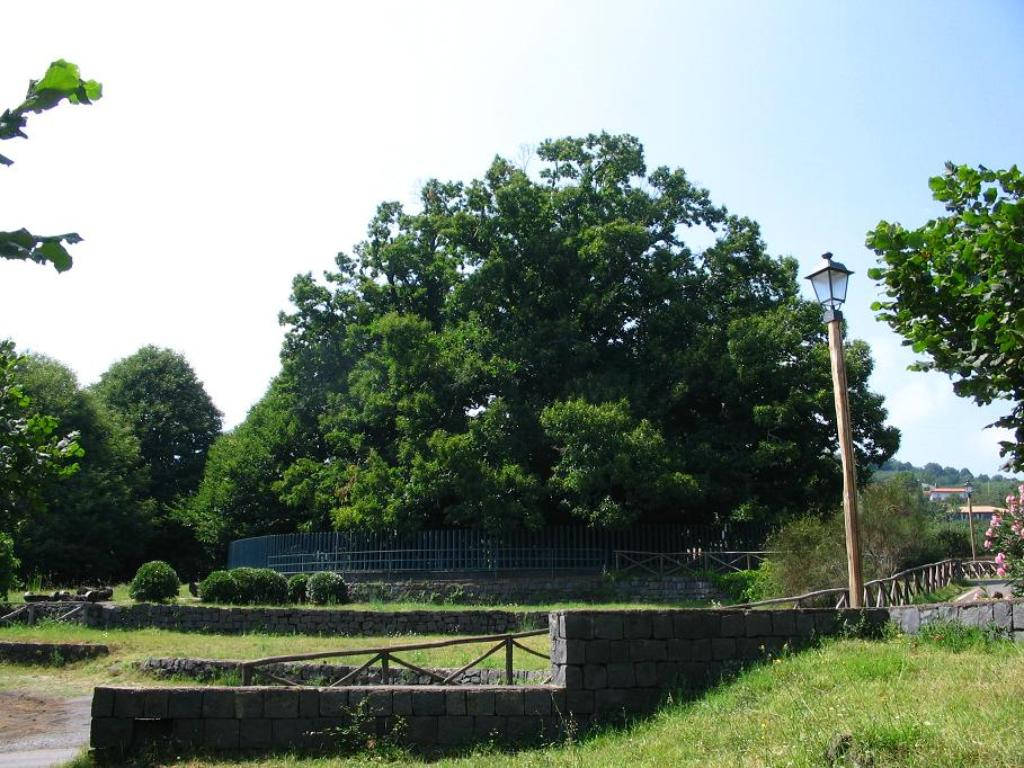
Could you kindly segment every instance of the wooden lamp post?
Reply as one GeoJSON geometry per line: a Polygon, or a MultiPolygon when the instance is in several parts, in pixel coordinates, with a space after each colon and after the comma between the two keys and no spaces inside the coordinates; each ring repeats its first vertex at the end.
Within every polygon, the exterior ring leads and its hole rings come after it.
{"type": "Polygon", "coordinates": [[[849,412],[848,389],[843,348],[841,304],[845,301],[849,276],[853,273],[839,262],[832,261],[832,253],[824,253],[821,264],[815,272],[807,276],[824,311],[824,320],[828,327],[829,345],[843,479],[843,499],[849,583],[849,606],[856,609],[862,606],[863,581],[862,576],[856,489],[856,472],[849,412]]]}
{"type": "Polygon", "coordinates": [[[969,532],[972,556],[972,561],[977,559],[976,556],[975,541],[973,521],[973,507],[972,503],[973,487],[972,483],[968,481],[964,488],[967,497],[968,505],[968,512],[969,532]]]}

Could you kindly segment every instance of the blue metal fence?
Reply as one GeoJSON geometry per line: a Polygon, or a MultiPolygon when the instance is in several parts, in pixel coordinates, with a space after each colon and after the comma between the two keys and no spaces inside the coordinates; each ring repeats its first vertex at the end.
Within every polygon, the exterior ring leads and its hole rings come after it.
{"type": "Polygon", "coordinates": [[[268,567],[283,573],[311,572],[329,570],[344,572],[414,572],[538,570],[597,570],[615,567],[614,551],[675,552],[696,548],[737,551],[761,549],[769,530],[762,525],[692,526],[677,524],[649,524],[613,531],[571,526],[558,526],[497,536],[475,529],[427,530],[405,535],[390,535],[350,532],[298,533],[262,536],[233,541],[228,548],[228,567],[268,567]]]}

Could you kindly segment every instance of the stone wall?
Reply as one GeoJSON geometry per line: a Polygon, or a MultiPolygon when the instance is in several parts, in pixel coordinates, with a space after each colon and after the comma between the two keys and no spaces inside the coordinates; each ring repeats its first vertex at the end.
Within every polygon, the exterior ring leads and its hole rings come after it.
{"type": "Polygon", "coordinates": [[[98,748],[128,748],[160,739],[174,739],[185,746],[215,749],[264,749],[320,746],[338,737],[330,730],[349,726],[358,714],[360,727],[386,734],[400,717],[405,723],[404,738],[408,743],[432,748],[492,739],[521,743],[558,736],[564,725],[652,712],[671,690],[699,691],[728,672],[770,657],[788,647],[798,649],[847,629],[871,633],[893,618],[910,633],[932,620],[947,619],[975,626],[993,625],[1024,639],[1024,601],[995,601],[958,605],[936,605],[858,610],[801,609],[771,610],[555,611],[549,618],[552,686],[363,686],[333,689],[264,687],[155,689],[97,688],[94,693],[92,744],[98,748]]]}
{"type": "Polygon", "coordinates": [[[934,621],[950,621],[973,627],[985,627],[990,626],[1004,632],[1011,633],[1016,642],[1024,642],[1024,599],[1007,600],[978,601],[959,604],[927,604],[912,606],[899,606],[886,609],[894,622],[907,634],[916,634],[922,626],[934,621]]]}
{"type": "MultiPolygon", "coordinates": [[[[213,680],[237,673],[239,661],[218,659],[165,658],[149,658],[137,663],[142,672],[161,678],[175,677],[206,681],[213,680]]],[[[354,670],[356,666],[321,663],[280,663],[266,665],[263,669],[274,675],[307,685],[323,685],[341,678],[354,670]]],[[[505,671],[492,668],[472,668],[453,680],[453,685],[502,685],[505,681],[505,671]]],[[[430,676],[395,665],[390,668],[388,683],[402,685],[428,685],[433,682],[430,676]]],[[[513,685],[542,684],[551,675],[547,669],[537,670],[513,670],[513,685]]],[[[377,664],[355,675],[350,685],[382,685],[382,672],[377,664]]],[[[429,668],[444,678],[457,670],[447,668],[429,668]]]]}
{"type": "Polygon", "coordinates": [[[98,644],[38,643],[34,642],[0,642],[0,661],[14,663],[48,664],[57,666],[67,663],[90,659],[110,653],[107,646],[98,644]]]}
{"type": "Polygon", "coordinates": [[[436,575],[425,574],[397,579],[381,580],[377,574],[346,574],[353,601],[394,600],[440,603],[484,604],[526,604],[542,602],[638,602],[667,603],[689,601],[721,600],[725,596],[710,582],[681,576],[645,577],[638,576],[609,578],[599,573],[549,573],[526,575],[519,573],[495,577],[485,574],[440,578],[436,575]]]}
{"type": "Polygon", "coordinates": [[[151,627],[170,630],[232,634],[252,633],[370,636],[416,634],[451,634],[478,635],[497,634],[546,626],[547,613],[491,610],[415,611],[361,611],[340,609],[264,608],[137,604],[133,605],[86,605],[83,610],[83,623],[90,627],[132,629],[151,627]]]}
{"type": "Polygon", "coordinates": [[[92,698],[91,747],[102,750],[121,750],[141,747],[154,741],[169,740],[186,749],[251,750],[314,748],[338,740],[338,730],[356,727],[378,735],[391,732],[398,718],[403,722],[395,737],[421,747],[456,745],[491,739],[519,744],[554,737],[561,731],[565,708],[565,691],[555,686],[514,687],[498,686],[464,687],[390,686],[386,687],[324,688],[247,687],[243,688],[131,688],[97,687],[92,698]]]}
{"type": "Polygon", "coordinates": [[[802,648],[818,637],[834,634],[849,626],[879,627],[890,618],[884,608],[862,611],[806,610],[694,610],[607,612],[561,611],[551,613],[549,628],[551,640],[552,683],[566,687],[568,709],[579,719],[653,710],[668,691],[680,689],[699,690],[714,682],[724,673],[772,656],[786,648],[802,648]]]}

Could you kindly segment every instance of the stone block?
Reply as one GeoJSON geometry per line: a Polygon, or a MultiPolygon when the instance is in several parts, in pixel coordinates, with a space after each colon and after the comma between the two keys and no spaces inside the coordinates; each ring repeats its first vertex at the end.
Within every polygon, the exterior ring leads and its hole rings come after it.
{"type": "Polygon", "coordinates": [[[581,662],[574,663],[581,663],[585,662],[593,664],[604,664],[611,660],[611,645],[609,640],[593,640],[583,644],[578,644],[585,648],[585,659],[581,662]]]}
{"type": "Polygon", "coordinates": [[[466,710],[468,715],[481,716],[490,716],[494,715],[494,692],[489,690],[474,690],[470,689],[465,692],[466,702],[466,710]]]}
{"type": "Polygon", "coordinates": [[[809,637],[816,634],[814,619],[813,614],[805,610],[795,610],[796,635],[803,637],[809,637]]]}
{"type": "MultiPolygon", "coordinates": [[[[563,638],[555,637],[550,639],[550,649],[549,653],[551,662],[557,664],[562,664],[567,663],[567,643],[563,638]]],[[[581,644],[573,643],[574,648],[581,644]]]]}
{"type": "Polygon", "coordinates": [[[712,659],[716,660],[731,659],[735,657],[737,652],[736,647],[736,642],[734,638],[714,638],[711,643],[711,651],[712,659]]]}
{"type": "Polygon", "coordinates": [[[319,692],[319,715],[322,717],[339,717],[348,715],[348,691],[341,688],[324,689],[319,692]]]}
{"type": "Polygon", "coordinates": [[[737,637],[746,636],[747,633],[746,622],[744,614],[739,612],[727,612],[721,614],[720,618],[721,626],[720,633],[721,637],[737,637]]]}
{"type": "Polygon", "coordinates": [[[554,684],[560,684],[567,689],[576,688],[584,688],[583,666],[577,665],[568,665],[563,668],[563,671],[561,683],[554,684]]]}
{"type": "Polygon", "coordinates": [[[298,704],[299,710],[298,714],[300,718],[315,718],[319,716],[319,691],[315,689],[299,689],[298,704]]]}
{"type": "MultiPolygon", "coordinates": [[[[651,661],[646,661],[633,664],[632,674],[635,686],[648,687],[658,685],[657,666],[657,662],[651,661]]],[[[613,674],[609,673],[609,685],[615,685],[613,674]]]]}
{"type": "Polygon", "coordinates": [[[693,639],[705,636],[702,617],[694,611],[676,613],[673,617],[673,636],[677,638],[686,639],[693,639]]]}
{"type": "Polygon", "coordinates": [[[239,721],[239,748],[243,750],[269,747],[272,743],[272,721],[267,719],[252,718],[239,721]]]}
{"type": "MultiPolygon", "coordinates": [[[[656,672],[654,686],[660,688],[665,689],[674,688],[680,684],[680,663],[672,661],[655,662],[656,672]]],[[[646,682],[646,677],[641,678],[641,671],[637,669],[637,674],[638,686],[642,678],[646,682]]]]}
{"type": "Polygon", "coordinates": [[[537,741],[541,735],[543,718],[535,716],[520,715],[507,717],[505,728],[505,738],[511,744],[518,745],[537,741]]]}
{"type": "Polygon", "coordinates": [[[607,665],[599,664],[588,664],[583,666],[583,687],[587,689],[595,689],[607,687],[607,665]]]}
{"type": "Polygon", "coordinates": [[[694,639],[691,644],[690,659],[694,661],[709,661],[712,657],[712,641],[710,638],[694,639]]]}
{"type": "Polygon", "coordinates": [[[366,692],[365,702],[363,712],[368,715],[377,716],[390,716],[392,713],[392,694],[391,690],[385,689],[371,689],[366,692]]]}
{"type": "Polygon", "coordinates": [[[666,657],[676,661],[687,660],[691,656],[693,640],[673,638],[665,642],[666,653],[666,657]]]}
{"type": "Polygon", "coordinates": [[[125,718],[101,717],[92,719],[90,727],[90,743],[93,748],[100,749],[119,749],[126,748],[131,744],[133,733],[133,720],[125,718]]]}
{"type": "Polygon", "coordinates": [[[610,613],[599,613],[595,614],[592,620],[593,626],[593,636],[598,639],[619,640],[623,639],[623,621],[622,614],[610,613]]]}
{"type": "Polygon", "coordinates": [[[788,637],[796,634],[796,613],[791,610],[774,610],[769,612],[771,616],[772,629],[771,634],[778,636],[788,637]]]}
{"type": "Polygon", "coordinates": [[[292,748],[296,745],[300,735],[297,726],[298,718],[280,718],[271,721],[271,737],[272,745],[276,748],[292,748]]]}
{"type": "Polygon", "coordinates": [[[1012,623],[1014,631],[1020,632],[1024,630],[1024,601],[1014,601],[1012,604],[1012,623]]]}
{"type": "Polygon", "coordinates": [[[768,636],[773,633],[772,617],[769,611],[763,611],[753,610],[745,613],[746,627],[746,636],[755,638],[768,636]]]}
{"type": "Polygon", "coordinates": [[[204,725],[203,746],[215,750],[235,750],[239,748],[239,721],[234,719],[214,718],[204,718],[204,725]]]}
{"type": "Polygon", "coordinates": [[[443,690],[433,690],[426,689],[411,691],[412,703],[412,708],[414,716],[436,716],[445,714],[446,710],[445,693],[443,690]]]}
{"type": "Polygon", "coordinates": [[[820,636],[826,636],[835,634],[838,630],[840,626],[840,617],[839,612],[832,610],[813,611],[814,629],[816,634],[820,636]]]}
{"type": "Polygon", "coordinates": [[[1010,603],[1003,601],[999,601],[992,604],[993,618],[993,623],[996,628],[1007,631],[1012,630],[1012,607],[1010,603]]]}
{"type": "Polygon", "coordinates": [[[95,687],[91,704],[91,716],[94,718],[107,718],[113,716],[115,694],[111,688],[95,687]]]}
{"type": "Polygon", "coordinates": [[[575,715],[591,715],[595,710],[595,697],[593,691],[585,690],[571,690],[565,692],[565,706],[567,711],[575,715]]]}
{"type": "Polygon", "coordinates": [[[766,650],[764,642],[768,638],[755,637],[737,638],[737,654],[739,658],[746,660],[755,660],[763,658],[766,654],[766,650]]]}
{"type": "Polygon", "coordinates": [[[671,615],[659,612],[652,615],[652,637],[655,639],[668,639],[673,637],[673,619],[671,615]]]}
{"type": "MultiPolygon", "coordinates": [[[[298,689],[286,689],[282,690],[264,690],[264,716],[272,719],[289,719],[298,717],[298,689]]],[[[205,696],[204,698],[204,712],[205,710],[205,696]]]]}
{"type": "Polygon", "coordinates": [[[263,714],[263,695],[261,691],[257,690],[247,690],[243,689],[236,692],[234,698],[234,717],[238,719],[262,718],[263,714]]]}
{"type": "Polygon", "coordinates": [[[518,715],[524,715],[524,692],[521,690],[510,690],[504,689],[494,691],[494,700],[495,714],[499,716],[518,715]]]}
{"type": "Polygon", "coordinates": [[[170,689],[168,693],[168,717],[173,719],[186,718],[198,718],[202,717],[203,701],[203,691],[199,689],[170,689]]]}
{"type": "Polygon", "coordinates": [[[474,738],[479,740],[500,739],[505,732],[507,718],[502,716],[490,716],[482,715],[473,718],[474,724],[474,738]]]}
{"type": "Polygon", "coordinates": [[[636,683],[632,661],[623,663],[612,663],[607,665],[607,686],[611,688],[628,688],[633,687],[636,683]]]}
{"type": "Polygon", "coordinates": [[[466,696],[466,692],[459,690],[449,690],[445,692],[445,701],[446,709],[445,714],[449,716],[460,716],[467,715],[466,696]]]}
{"type": "Polygon", "coordinates": [[[415,715],[405,719],[406,727],[406,739],[411,743],[416,744],[429,745],[438,743],[439,725],[438,727],[439,718],[435,716],[415,715]]]}
{"type": "Polygon", "coordinates": [[[437,743],[444,745],[462,745],[471,742],[474,737],[474,718],[470,716],[446,716],[438,718],[437,733],[437,743]]]}
{"type": "Polygon", "coordinates": [[[204,722],[200,717],[194,718],[182,718],[173,720],[172,734],[172,738],[174,742],[185,747],[194,748],[200,747],[203,743],[204,729],[204,722]]]}
{"type": "Polygon", "coordinates": [[[627,613],[623,615],[623,627],[622,631],[624,639],[649,639],[652,635],[652,624],[651,613],[639,611],[627,613]]]}
{"type": "Polygon", "coordinates": [[[631,646],[632,641],[623,639],[610,641],[609,646],[610,660],[617,661],[627,660],[630,658],[631,646]]]}
{"type": "Polygon", "coordinates": [[[552,697],[549,691],[541,689],[532,689],[528,688],[524,690],[524,714],[533,716],[548,715],[552,714],[552,697]]]}
{"type": "Polygon", "coordinates": [[[203,691],[202,718],[219,718],[226,719],[235,717],[235,701],[236,689],[210,688],[203,691]]]}
{"type": "Polygon", "coordinates": [[[606,688],[595,691],[595,711],[599,713],[609,714],[610,713],[621,712],[627,709],[627,689],[618,689],[606,688]]]}
{"type": "Polygon", "coordinates": [[[590,615],[580,612],[569,612],[562,613],[559,618],[560,628],[560,635],[565,638],[578,640],[581,639],[585,640],[594,637],[593,631],[593,626],[590,615]]]}
{"type": "Polygon", "coordinates": [[[115,694],[113,713],[115,717],[132,719],[142,717],[144,709],[143,691],[128,689],[116,689],[115,694]]]}
{"type": "Polygon", "coordinates": [[[168,691],[159,689],[152,689],[145,691],[143,698],[143,717],[154,719],[163,719],[168,717],[168,691]]]}

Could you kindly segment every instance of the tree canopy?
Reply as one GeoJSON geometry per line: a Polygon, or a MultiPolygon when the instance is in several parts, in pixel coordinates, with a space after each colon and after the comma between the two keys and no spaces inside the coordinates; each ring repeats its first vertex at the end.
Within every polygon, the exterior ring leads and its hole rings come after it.
{"type": "Polygon", "coordinates": [[[34,355],[26,359],[21,376],[22,386],[31,399],[31,410],[58,419],[62,429],[74,429],[85,455],[78,472],[69,477],[47,477],[38,484],[39,505],[16,528],[15,542],[23,573],[44,577],[51,584],[76,584],[129,578],[142,557],[151,535],[151,520],[154,504],[146,497],[148,474],[139,451],[139,444],[126,425],[90,391],[81,389],[72,371],[54,360],[34,355]]]}
{"type": "Polygon", "coordinates": [[[911,231],[896,223],[881,221],[867,236],[867,245],[877,253],[881,265],[868,273],[884,287],[886,299],[873,305],[880,319],[902,335],[915,352],[929,356],[911,367],[918,370],[939,370],[953,378],[954,392],[984,405],[1003,398],[1011,402],[1011,412],[993,424],[1013,430],[1015,440],[1002,442],[1001,454],[1007,457],[1007,468],[1024,471],[1024,199],[1024,175],[1015,167],[1000,171],[947,164],[945,173],[928,180],[934,198],[943,203],[949,215],[933,219],[911,231]]]}
{"type": "Polygon", "coordinates": [[[221,416],[187,360],[180,353],[150,345],[113,364],[93,387],[97,396],[123,419],[137,439],[149,474],[149,495],[159,503],[168,503],[194,492],[201,479],[207,452],[221,428],[221,416]]]}
{"type": "MultiPolygon", "coordinates": [[[[262,533],[281,522],[396,531],[443,525],[475,525],[495,530],[570,521],[617,527],[635,522],[775,519],[835,505],[841,488],[827,347],[818,307],[799,298],[795,260],[770,256],[754,220],[731,214],[679,169],[647,169],[638,139],[603,134],[544,142],[537,151],[543,167],[535,177],[498,156],[482,178],[468,183],[429,181],[422,188],[420,210],[408,213],[398,202],[382,203],[352,257],[342,252],[323,282],[302,274],[294,282],[280,375],[269,396],[213,454],[193,512],[200,520],[246,520],[238,531],[262,533]],[[697,250],[686,243],[692,228],[711,233],[712,245],[697,250]],[[254,499],[275,499],[269,521],[258,521],[254,499]],[[258,443],[259,462],[250,462],[241,445],[258,443]],[[288,424],[272,435],[267,423],[288,424]]],[[[872,363],[866,344],[854,341],[847,348],[858,460],[865,473],[894,454],[899,432],[886,425],[882,398],[866,387],[872,363]]]]}

